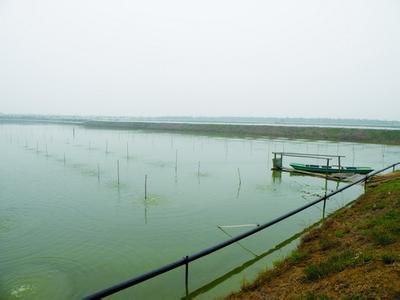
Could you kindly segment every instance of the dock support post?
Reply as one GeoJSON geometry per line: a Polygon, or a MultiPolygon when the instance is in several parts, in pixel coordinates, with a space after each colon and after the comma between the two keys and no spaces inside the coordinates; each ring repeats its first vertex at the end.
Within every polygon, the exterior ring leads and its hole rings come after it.
{"type": "Polygon", "coordinates": [[[283,153],[281,153],[279,158],[277,157],[277,153],[274,153],[273,164],[273,165],[272,169],[275,170],[280,170],[282,169],[283,161],[283,153]]]}

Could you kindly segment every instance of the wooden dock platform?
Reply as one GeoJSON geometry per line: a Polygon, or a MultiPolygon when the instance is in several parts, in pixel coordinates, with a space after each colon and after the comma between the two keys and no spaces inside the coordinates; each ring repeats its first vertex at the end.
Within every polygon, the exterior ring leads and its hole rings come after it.
{"type": "Polygon", "coordinates": [[[299,174],[313,176],[322,178],[326,178],[329,180],[347,182],[353,182],[361,178],[362,175],[358,174],[340,173],[327,174],[311,172],[300,170],[296,170],[292,168],[283,167],[281,168],[272,168],[271,170],[277,171],[281,171],[293,173],[297,173],[299,174]]]}

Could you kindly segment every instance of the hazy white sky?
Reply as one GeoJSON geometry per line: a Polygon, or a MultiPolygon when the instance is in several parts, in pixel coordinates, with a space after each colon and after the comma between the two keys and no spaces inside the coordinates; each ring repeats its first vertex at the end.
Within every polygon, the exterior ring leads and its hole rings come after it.
{"type": "Polygon", "coordinates": [[[204,0],[200,1],[154,0],[139,1],[125,0],[0,0],[0,113],[32,113],[153,116],[166,115],[314,117],[371,118],[400,120],[400,0],[338,0],[332,1],[318,0],[268,1],[204,0]]]}

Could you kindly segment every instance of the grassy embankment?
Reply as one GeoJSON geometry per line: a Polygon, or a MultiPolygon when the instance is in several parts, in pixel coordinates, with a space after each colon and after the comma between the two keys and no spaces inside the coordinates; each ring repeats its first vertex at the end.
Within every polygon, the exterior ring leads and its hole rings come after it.
{"type": "Polygon", "coordinates": [[[400,299],[400,171],[383,176],[374,177],[368,184],[366,192],[350,206],[344,208],[331,215],[320,227],[313,229],[303,237],[299,246],[291,255],[275,264],[274,268],[265,271],[252,283],[244,283],[240,292],[230,295],[228,299],[400,299]]]}
{"type": "Polygon", "coordinates": [[[325,140],[347,142],[385,144],[400,145],[400,130],[368,129],[309,127],[259,125],[212,124],[169,123],[145,122],[122,122],[100,121],[89,121],[84,123],[84,127],[93,128],[125,129],[182,132],[188,132],[192,134],[204,134],[224,136],[249,137],[260,137],[283,138],[296,139],[325,140]]]}

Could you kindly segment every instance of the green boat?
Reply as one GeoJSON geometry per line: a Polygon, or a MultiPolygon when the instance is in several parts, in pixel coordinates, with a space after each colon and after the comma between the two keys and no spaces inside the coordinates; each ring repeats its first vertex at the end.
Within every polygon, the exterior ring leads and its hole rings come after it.
{"type": "Polygon", "coordinates": [[[351,167],[341,166],[340,168],[335,166],[318,165],[306,164],[294,163],[290,163],[290,166],[294,168],[295,170],[311,172],[318,173],[330,173],[328,174],[337,173],[344,173],[363,174],[367,174],[373,171],[373,169],[368,167],[351,167]]]}

